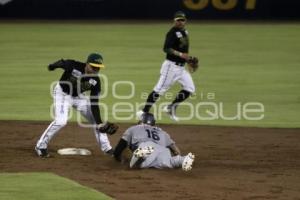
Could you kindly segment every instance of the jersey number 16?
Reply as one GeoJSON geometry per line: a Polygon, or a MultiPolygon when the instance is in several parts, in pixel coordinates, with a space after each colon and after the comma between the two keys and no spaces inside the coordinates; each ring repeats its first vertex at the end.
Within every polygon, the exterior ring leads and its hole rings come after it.
{"type": "Polygon", "coordinates": [[[160,138],[156,131],[155,130],[151,130],[147,129],[146,130],[148,137],[148,138],[152,138],[154,140],[159,141],[160,139],[160,138]]]}

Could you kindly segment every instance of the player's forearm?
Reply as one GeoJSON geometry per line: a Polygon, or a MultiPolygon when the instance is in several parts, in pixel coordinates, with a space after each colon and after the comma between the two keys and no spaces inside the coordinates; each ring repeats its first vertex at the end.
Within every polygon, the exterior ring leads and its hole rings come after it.
{"type": "Polygon", "coordinates": [[[114,153],[114,155],[113,153],[115,159],[120,162],[121,162],[122,158],[121,160],[122,153],[127,146],[127,141],[125,141],[125,140],[121,138],[119,141],[119,142],[115,148],[114,153]]]}
{"type": "Polygon", "coordinates": [[[175,50],[175,49],[168,47],[164,47],[164,49],[163,49],[165,53],[172,55],[174,55],[180,57],[180,56],[182,53],[178,51],[175,50]]]}
{"type": "Polygon", "coordinates": [[[66,61],[62,59],[60,60],[59,60],[53,63],[48,65],[48,69],[52,71],[53,70],[57,68],[60,68],[65,69],[66,67],[66,61]]]}
{"type": "Polygon", "coordinates": [[[174,55],[181,58],[186,59],[187,59],[188,55],[187,53],[184,53],[176,50],[172,48],[164,48],[164,52],[168,54],[174,55]]]}
{"type": "Polygon", "coordinates": [[[172,152],[174,155],[180,155],[181,153],[179,149],[175,144],[171,144],[169,147],[169,148],[172,152]]]}
{"type": "Polygon", "coordinates": [[[173,54],[173,51],[175,51],[171,48],[166,48],[166,47],[162,50],[167,54],[173,54]]]}
{"type": "Polygon", "coordinates": [[[100,111],[98,103],[98,101],[92,101],[91,99],[91,110],[96,124],[100,124],[102,123],[101,114],[100,116],[100,111]]]}

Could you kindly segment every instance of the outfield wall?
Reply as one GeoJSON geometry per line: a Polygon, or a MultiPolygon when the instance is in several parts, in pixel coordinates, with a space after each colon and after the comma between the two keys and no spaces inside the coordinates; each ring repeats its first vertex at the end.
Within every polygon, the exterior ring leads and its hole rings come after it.
{"type": "Polygon", "coordinates": [[[263,19],[272,20],[285,19],[289,20],[300,19],[300,12],[298,12],[300,7],[300,1],[294,0],[126,0],[41,0],[0,0],[0,18],[33,18],[56,19],[168,19],[173,15],[174,11],[181,10],[185,11],[191,19],[263,19]]]}

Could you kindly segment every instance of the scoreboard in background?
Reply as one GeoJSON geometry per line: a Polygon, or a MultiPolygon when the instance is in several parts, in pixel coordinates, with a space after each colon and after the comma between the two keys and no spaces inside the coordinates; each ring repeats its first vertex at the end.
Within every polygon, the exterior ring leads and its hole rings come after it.
{"type": "Polygon", "coordinates": [[[0,0],[0,18],[34,18],[57,19],[170,19],[175,11],[180,10],[185,11],[190,19],[275,19],[300,20],[300,0],[0,0]]]}
{"type": "Polygon", "coordinates": [[[255,10],[257,0],[241,0],[243,1],[235,0],[225,0],[227,1],[221,0],[200,0],[196,1],[192,0],[183,0],[183,3],[185,7],[191,10],[203,10],[207,8],[208,6],[212,5],[214,9],[219,10],[224,10],[229,11],[237,8],[239,3],[240,4],[243,5],[244,9],[247,10],[255,10]]]}

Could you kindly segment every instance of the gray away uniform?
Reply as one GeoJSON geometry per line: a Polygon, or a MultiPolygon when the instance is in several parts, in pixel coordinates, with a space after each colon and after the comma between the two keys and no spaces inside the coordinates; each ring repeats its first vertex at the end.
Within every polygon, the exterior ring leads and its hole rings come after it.
{"type": "Polygon", "coordinates": [[[149,167],[158,168],[172,168],[181,167],[185,156],[176,155],[178,156],[172,156],[169,148],[167,147],[175,143],[170,137],[170,135],[161,129],[157,127],[144,124],[132,126],[123,134],[122,139],[126,141],[132,151],[140,147],[150,146],[154,147],[154,152],[149,156],[141,163],[140,168],[151,168],[149,167]]]}

